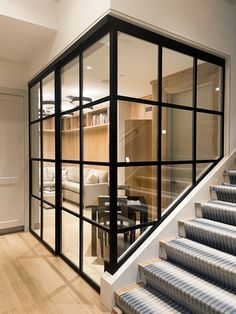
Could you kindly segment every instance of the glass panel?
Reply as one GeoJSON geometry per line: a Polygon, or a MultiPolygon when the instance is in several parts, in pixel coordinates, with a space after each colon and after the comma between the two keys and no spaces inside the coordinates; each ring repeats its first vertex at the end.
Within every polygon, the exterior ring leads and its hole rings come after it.
{"type": "Polygon", "coordinates": [[[109,103],[108,102],[88,108],[83,110],[83,126],[84,158],[85,161],[109,161],[109,103]]]}
{"type": "Polygon", "coordinates": [[[192,106],[193,92],[192,94],[193,74],[193,58],[184,54],[169,49],[163,48],[163,65],[162,96],[162,101],[167,103],[188,106],[192,106]]]}
{"type": "Polygon", "coordinates": [[[84,52],[83,57],[83,104],[105,97],[109,95],[109,35],[106,35],[91,46],[84,52]]]}
{"type": "MultiPolygon", "coordinates": [[[[51,163],[45,162],[43,164],[43,200],[50,203],[50,204],[55,205],[55,163],[51,163]]],[[[48,205],[48,208],[52,207],[49,205],[48,205]]],[[[44,204],[45,207],[47,207],[47,205],[44,204]]]]}
{"type": "Polygon", "coordinates": [[[80,222],[79,218],[76,217],[62,210],[62,232],[61,236],[62,246],[62,253],[71,261],[78,267],[79,267],[79,247],[80,243],[79,238],[79,226],[80,222]]]}
{"type": "Polygon", "coordinates": [[[158,46],[154,44],[123,33],[118,33],[118,94],[131,97],[148,99],[153,100],[157,100],[157,86],[158,66],[157,62],[158,58],[158,46]]]}
{"type": "Polygon", "coordinates": [[[220,129],[221,117],[216,115],[201,113],[197,113],[197,159],[201,159],[205,160],[212,159],[216,159],[219,157],[220,153],[220,129]]]}
{"type": "Polygon", "coordinates": [[[86,222],[83,222],[83,272],[87,275],[100,285],[101,275],[104,271],[104,260],[109,260],[109,236],[107,232],[92,225],[86,222]]]}
{"type": "Polygon", "coordinates": [[[39,200],[33,197],[31,197],[31,229],[40,236],[41,226],[41,204],[39,200]]]}
{"type": "Polygon", "coordinates": [[[30,124],[31,140],[31,158],[40,158],[41,154],[40,148],[41,150],[40,143],[40,123],[36,123],[31,125],[30,124]]]}
{"type": "Polygon", "coordinates": [[[62,206],[75,212],[79,213],[80,195],[80,169],[79,165],[75,164],[69,164],[65,163],[63,164],[62,165],[62,171],[61,175],[62,181],[61,189],[62,201],[62,206]]]}
{"type": "Polygon", "coordinates": [[[221,79],[222,81],[222,67],[217,65],[202,61],[198,59],[197,78],[197,106],[202,108],[219,111],[221,110],[221,92],[222,94],[221,88],[222,84],[221,79]]]}
{"type": "Polygon", "coordinates": [[[61,69],[61,95],[62,99],[61,106],[61,111],[64,111],[69,110],[79,105],[79,98],[80,94],[79,89],[79,57],[77,57],[74,59],[61,69]]]}
{"type": "Polygon", "coordinates": [[[36,120],[40,118],[40,83],[38,83],[30,89],[30,120],[32,121],[36,120]]]}
{"type": "Polygon", "coordinates": [[[201,177],[200,176],[204,174],[204,172],[208,170],[208,168],[213,164],[211,163],[200,163],[196,164],[196,175],[197,179],[201,177]]]}
{"type": "Polygon", "coordinates": [[[118,161],[122,162],[123,161],[129,162],[138,161],[153,161],[157,160],[157,131],[158,111],[158,107],[144,104],[120,101],[118,107],[118,161]]]}
{"type": "Polygon", "coordinates": [[[67,160],[79,160],[80,158],[80,128],[79,130],[80,122],[80,118],[79,111],[76,111],[72,113],[74,114],[66,115],[62,116],[61,120],[62,130],[61,140],[62,146],[61,145],[62,153],[62,159],[67,160]]]}
{"type": "Polygon", "coordinates": [[[43,204],[43,239],[51,248],[55,249],[55,208],[53,207],[48,206],[48,204],[44,203],[43,204]]]}
{"type": "Polygon", "coordinates": [[[84,166],[84,170],[83,172],[84,176],[83,197],[84,206],[83,207],[83,215],[88,218],[109,228],[109,208],[104,208],[104,200],[109,203],[109,167],[100,166],[94,165],[90,165],[88,166],[84,166]]]}
{"type": "Polygon", "coordinates": [[[122,167],[118,168],[118,199],[117,210],[118,216],[117,220],[118,228],[127,227],[138,224],[156,220],[157,218],[157,167],[153,166],[143,166],[139,167],[122,167]]]}
{"type": "Polygon", "coordinates": [[[187,110],[173,109],[167,108],[163,108],[162,111],[162,160],[192,160],[192,112],[187,110]]]}
{"type": "Polygon", "coordinates": [[[42,93],[43,91],[42,98],[42,113],[43,117],[48,116],[46,115],[51,115],[55,113],[55,97],[54,76],[54,72],[53,72],[44,79],[43,78],[42,85],[42,93]]]}
{"type": "Polygon", "coordinates": [[[50,119],[43,120],[43,158],[46,159],[55,159],[55,118],[48,118],[50,119]]]}
{"type": "Polygon", "coordinates": [[[41,182],[41,178],[40,163],[39,161],[32,161],[32,194],[36,196],[40,197],[41,182]]]}
{"type": "Polygon", "coordinates": [[[162,213],[168,207],[189,187],[192,185],[192,165],[182,164],[180,165],[172,165],[162,166],[162,183],[161,181],[162,187],[162,213]]]}

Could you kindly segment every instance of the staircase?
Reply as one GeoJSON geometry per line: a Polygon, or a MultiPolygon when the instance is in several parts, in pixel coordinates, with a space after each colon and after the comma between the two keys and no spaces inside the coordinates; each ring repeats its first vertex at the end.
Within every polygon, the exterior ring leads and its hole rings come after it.
{"type": "Polygon", "coordinates": [[[150,314],[167,313],[225,313],[236,314],[236,171],[231,170],[224,173],[224,184],[210,187],[211,200],[204,203],[196,203],[195,208],[196,218],[189,221],[179,221],[179,234],[174,240],[160,241],[160,258],[139,264],[141,282],[133,284],[127,287],[120,289],[115,293],[116,305],[114,313],[136,314],[141,313],[150,314]]]}

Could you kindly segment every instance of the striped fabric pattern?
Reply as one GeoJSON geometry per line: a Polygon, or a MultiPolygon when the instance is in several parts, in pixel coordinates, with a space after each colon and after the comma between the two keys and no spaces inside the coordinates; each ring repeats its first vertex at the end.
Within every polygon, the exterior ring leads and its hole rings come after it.
{"type": "Polygon", "coordinates": [[[122,295],[119,300],[119,306],[125,313],[134,314],[140,313],[147,314],[154,314],[165,313],[169,314],[180,313],[187,314],[189,312],[181,307],[165,296],[156,290],[147,285],[146,286],[134,289],[122,295]]]}
{"type": "Polygon", "coordinates": [[[162,261],[144,267],[143,271],[148,285],[164,294],[176,302],[176,303],[188,308],[191,312],[196,313],[236,313],[236,296],[182,269],[168,262],[162,261]]]}
{"type": "MultiPolygon", "coordinates": [[[[160,253],[163,260],[156,262],[145,263],[139,266],[145,286],[141,285],[118,296],[118,305],[124,314],[184,313],[211,314],[215,313],[236,314],[236,170],[227,171],[231,182],[210,188],[216,192],[217,200],[213,200],[203,203],[197,204],[196,209],[196,218],[179,224],[179,232],[183,237],[177,237],[173,240],[166,242],[161,242],[160,253]]],[[[215,198],[215,194],[211,194],[215,198]]]]}
{"type": "Polygon", "coordinates": [[[218,222],[202,218],[198,218],[185,222],[184,225],[186,236],[188,238],[201,243],[234,255],[236,255],[236,227],[234,226],[228,225],[218,222]]]}
{"type": "Polygon", "coordinates": [[[234,170],[228,170],[227,172],[229,173],[229,177],[231,185],[232,184],[236,184],[236,171],[234,170]]]}
{"type": "Polygon", "coordinates": [[[219,185],[219,186],[214,187],[214,189],[217,195],[218,200],[224,201],[227,202],[236,203],[236,186],[223,185],[219,185]]]}
{"type": "Polygon", "coordinates": [[[185,238],[176,237],[178,238],[169,242],[165,244],[165,247],[167,255],[167,259],[176,263],[177,264],[208,278],[223,285],[228,288],[234,289],[236,292],[236,257],[234,256],[209,247],[185,238]]]}
{"type": "Polygon", "coordinates": [[[201,204],[202,217],[208,219],[221,222],[226,224],[230,224],[236,226],[236,204],[233,204],[228,202],[216,201],[212,201],[205,203],[201,204]]]}

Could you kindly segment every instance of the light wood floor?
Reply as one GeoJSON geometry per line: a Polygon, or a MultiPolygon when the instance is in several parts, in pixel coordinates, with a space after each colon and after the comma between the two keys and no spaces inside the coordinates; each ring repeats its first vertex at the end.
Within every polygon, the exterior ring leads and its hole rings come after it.
{"type": "Polygon", "coordinates": [[[52,313],[84,314],[103,313],[110,313],[99,303],[99,294],[95,291],[75,272],[63,261],[59,257],[55,257],[36,239],[29,233],[22,232],[13,234],[5,235],[0,236],[0,313],[41,313],[45,314],[52,313]]]}

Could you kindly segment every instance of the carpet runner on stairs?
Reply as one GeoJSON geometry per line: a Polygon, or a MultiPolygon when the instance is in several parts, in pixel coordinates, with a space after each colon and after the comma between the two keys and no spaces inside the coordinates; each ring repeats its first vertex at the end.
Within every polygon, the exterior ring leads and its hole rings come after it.
{"type": "Polygon", "coordinates": [[[196,218],[189,221],[179,221],[179,236],[169,241],[160,241],[160,259],[144,262],[139,265],[139,269],[143,283],[136,284],[129,287],[123,288],[116,292],[116,303],[122,313],[128,314],[189,313],[219,313],[236,314],[236,170],[229,170],[223,176],[228,176],[230,183],[215,186],[210,188],[211,194],[215,193],[211,200],[203,203],[197,203],[195,208],[196,218]]]}

